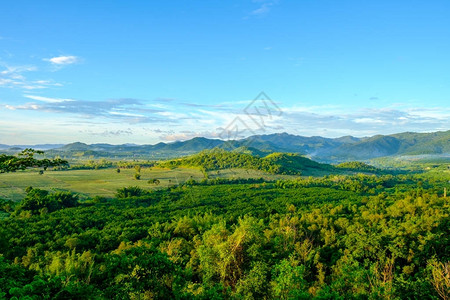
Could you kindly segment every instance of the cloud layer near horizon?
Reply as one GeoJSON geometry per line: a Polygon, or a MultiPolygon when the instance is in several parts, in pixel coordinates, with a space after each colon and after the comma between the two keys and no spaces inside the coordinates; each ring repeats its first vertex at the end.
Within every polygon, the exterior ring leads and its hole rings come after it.
{"type": "Polygon", "coordinates": [[[204,105],[189,103],[180,100],[159,98],[154,100],[147,100],[127,98],[94,101],[47,97],[28,93],[23,96],[30,101],[20,104],[4,103],[0,105],[0,115],[4,115],[0,122],[0,134],[3,138],[0,142],[8,144],[81,141],[85,142],[132,143],[146,144],[166,141],[184,140],[199,136],[211,138],[241,138],[254,134],[265,134],[277,132],[286,132],[299,135],[311,136],[318,135],[328,137],[351,135],[360,137],[378,134],[389,134],[408,131],[420,132],[446,130],[450,127],[450,109],[441,107],[414,107],[399,104],[381,108],[360,108],[354,109],[334,105],[326,106],[299,106],[283,107],[282,103],[270,102],[264,100],[227,102],[215,105],[204,105]],[[13,126],[15,133],[11,132],[13,126]]]}
{"type": "MultiPolygon", "coordinates": [[[[196,137],[221,138],[243,138],[250,135],[283,132],[307,136],[318,135],[328,137],[337,137],[346,135],[365,136],[411,131],[417,132],[446,130],[450,128],[450,109],[446,107],[430,107],[407,104],[391,104],[384,107],[362,107],[354,108],[343,105],[329,105],[313,106],[305,104],[291,105],[298,102],[291,98],[288,105],[268,99],[227,101],[219,103],[213,101],[209,104],[191,102],[181,99],[161,97],[152,100],[125,98],[95,100],[48,96],[64,85],[51,79],[42,79],[43,74],[51,75],[69,65],[78,63],[82,60],[79,56],[66,55],[42,59],[40,66],[32,65],[16,65],[0,63],[0,88],[13,91],[21,96],[13,101],[4,97],[0,99],[0,143],[11,144],[84,142],[133,143],[147,144],[162,141],[166,142],[190,139],[196,137]],[[40,70],[47,70],[38,74],[40,78],[32,78],[40,70]]],[[[263,15],[277,1],[255,1],[261,7],[254,13],[263,15]]],[[[370,97],[369,102],[379,102],[379,97],[370,97]]]]}

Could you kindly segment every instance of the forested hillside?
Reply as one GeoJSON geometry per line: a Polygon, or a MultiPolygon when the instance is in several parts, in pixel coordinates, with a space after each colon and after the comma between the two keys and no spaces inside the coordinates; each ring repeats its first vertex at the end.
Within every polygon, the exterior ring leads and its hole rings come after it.
{"type": "Polygon", "coordinates": [[[172,160],[160,163],[159,166],[171,168],[184,166],[185,167],[196,167],[206,171],[234,168],[254,169],[276,174],[300,175],[302,172],[312,170],[330,170],[334,168],[330,165],[317,163],[309,159],[297,154],[287,153],[272,153],[262,158],[237,151],[228,151],[220,149],[214,149],[210,150],[206,150],[194,155],[179,159],[172,160]]]}
{"type": "Polygon", "coordinates": [[[396,155],[441,154],[450,153],[450,131],[445,132],[425,133],[403,133],[386,136],[380,135],[364,139],[355,143],[341,145],[333,151],[333,156],[349,159],[368,159],[372,158],[396,155]]]}
{"type": "Polygon", "coordinates": [[[450,178],[444,171],[440,176],[416,175],[363,175],[347,176],[339,175],[272,182],[265,182],[259,179],[224,179],[193,181],[167,189],[151,191],[130,187],[119,190],[116,199],[97,198],[76,204],[74,197],[30,188],[26,198],[15,207],[12,203],[2,203],[3,218],[0,222],[0,297],[76,299],[287,299],[400,299],[448,299],[450,246],[450,200],[443,195],[450,178]]]}

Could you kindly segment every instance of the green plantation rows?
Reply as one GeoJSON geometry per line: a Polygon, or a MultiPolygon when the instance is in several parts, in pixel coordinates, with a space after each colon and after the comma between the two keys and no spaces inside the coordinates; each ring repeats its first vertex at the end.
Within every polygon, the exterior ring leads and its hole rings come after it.
{"type": "Polygon", "coordinates": [[[303,299],[402,298],[435,299],[448,297],[448,273],[450,254],[450,238],[449,198],[444,198],[443,190],[448,184],[448,178],[432,178],[409,176],[340,176],[266,182],[260,179],[239,179],[189,180],[180,186],[153,191],[132,187],[120,189],[115,200],[97,198],[79,203],[75,208],[73,198],[64,193],[46,193],[38,189],[28,189],[26,198],[14,207],[14,203],[4,203],[0,208],[7,217],[0,222],[0,297],[28,297],[34,299],[50,298],[157,299],[177,298],[182,299],[264,299],[303,299]]]}

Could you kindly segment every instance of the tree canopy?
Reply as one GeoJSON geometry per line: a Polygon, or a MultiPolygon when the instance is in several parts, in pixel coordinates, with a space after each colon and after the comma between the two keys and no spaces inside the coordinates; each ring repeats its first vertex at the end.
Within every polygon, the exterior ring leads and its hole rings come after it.
{"type": "Polygon", "coordinates": [[[7,212],[8,216],[0,221],[0,298],[125,299],[434,299],[448,299],[450,247],[450,202],[443,194],[443,188],[448,186],[449,176],[429,177],[418,175],[341,175],[270,182],[259,179],[219,179],[195,181],[150,192],[136,187],[118,189],[116,200],[74,202],[73,195],[30,188],[24,200],[7,212]]]}
{"type": "Polygon", "coordinates": [[[51,159],[47,159],[45,158],[41,159],[37,159],[33,156],[36,154],[44,154],[44,151],[36,150],[28,148],[22,151],[16,155],[12,155],[0,154],[0,173],[14,172],[20,170],[24,170],[28,168],[42,168],[45,170],[49,167],[63,166],[67,166],[68,162],[59,158],[51,159]]]}

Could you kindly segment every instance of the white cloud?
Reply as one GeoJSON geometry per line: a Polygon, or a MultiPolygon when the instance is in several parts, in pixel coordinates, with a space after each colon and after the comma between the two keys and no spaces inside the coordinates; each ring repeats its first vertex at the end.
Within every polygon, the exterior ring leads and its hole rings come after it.
{"type": "Polygon", "coordinates": [[[371,118],[357,118],[353,120],[353,122],[358,123],[375,124],[381,124],[385,123],[381,120],[379,120],[371,118]]]}
{"type": "Polygon", "coordinates": [[[14,78],[16,76],[20,76],[19,74],[23,72],[37,71],[36,70],[38,69],[34,66],[27,65],[19,66],[14,66],[4,65],[5,68],[6,69],[1,72],[0,73],[2,76],[8,75],[12,78],[14,78]]]}
{"type": "Polygon", "coordinates": [[[51,58],[47,59],[43,59],[50,62],[55,65],[66,65],[73,64],[79,62],[79,58],[75,56],[59,56],[51,58]]]}
{"type": "Polygon", "coordinates": [[[35,100],[50,103],[56,103],[68,101],[75,101],[71,99],[57,98],[53,98],[40,96],[34,95],[29,95],[25,94],[24,97],[35,100]]]}
{"type": "Polygon", "coordinates": [[[23,105],[14,106],[10,105],[5,105],[4,107],[9,110],[37,110],[41,109],[41,107],[35,104],[27,104],[23,105]]]}
{"type": "Polygon", "coordinates": [[[445,108],[433,108],[407,107],[392,109],[391,107],[379,108],[368,108],[352,109],[344,107],[337,107],[324,110],[319,107],[301,108],[296,107],[292,109],[286,108],[282,120],[278,120],[278,123],[285,126],[287,131],[295,134],[306,135],[320,135],[328,137],[337,137],[343,135],[352,135],[360,137],[378,134],[391,134],[401,132],[412,131],[417,132],[443,130],[441,128],[450,128],[450,110],[445,108]]]}
{"type": "Polygon", "coordinates": [[[178,101],[165,102],[163,107],[156,107],[148,101],[127,98],[98,101],[75,100],[64,98],[48,97],[26,93],[24,97],[33,100],[28,103],[18,103],[0,106],[0,124],[2,116],[16,121],[31,117],[64,120],[68,125],[58,131],[59,136],[65,135],[84,141],[88,140],[98,142],[95,137],[105,142],[124,143],[130,142],[139,143],[184,140],[199,136],[214,138],[226,138],[223,133],[227,130],[239,130],[236,136],[240,138],[255,134],[266,134],[282,132],[306,136],[318,135],[328,137],[337,137],[345,135],[352,135],[358,137],[412,131],[416,132],[446,130],[450,129],[450,109],[443,107],[421,107],[412,105],[392,106],[380,108],[355,108],[337,105],[304,105],[300,103],[287,107],[277,104],[282,109],[282,113],[269,115],[245,114],[245,108],[253,101],[234,102],[229,105],[222,104],[215,106],[190,105],[188,109],[178,101]],[[85,130],[83,134],[78,131],[85,130]]]}
{"type": "Polygon", "coordinates": [[[125,129],[127,130],[105,130],[101,132],[97,132],[85,131],[86,133],[94,136],[109,137],[128,136],[133,135],[133,131],[129,128],[125,129]]]}
{"type": "Polygon", "coordinates": [[[43,89],[48,88],[54,86],[63,86],[59,83],[54,82],[51,80],[31,80],[27,79],[24,73],[38,71],[37,67],[30,65],[25,65],[13,66],[5,64],[0,64],[0,66],[4,68],[2,71],[0,68],[0,88],[4,88],[21,89],[28,90],[43,89]]]}
{"type": "Polygon", "coordinates": [[[278,3],[278,0],[255,0],[252,2],[259,3],[260,5],[257,9],[253,10],[250,14],[256,16],[263,16],[267,14],[270,10],[272,6],[278,3]]]}
{"type": "Polygon", "coordinates": [[[176,120],[189,118],[189,115],[187,114],[170,111],[164,111],[155,113],[161,116],[165,117],[169,119],[176,120]]]}
{"type": "Polygon", "coordinates": [[[24,97],[30,99],[39,101],[39,103],[33,102],[18,105],[12,104],[3,105],[4,109],[19,111],[39,111],[44,118],[44,114],[69,114],[70,116],[80,120],[91,119],[97,122],[122,123],[134,124],[141,123],[159,123],[178,122],[178,120],[173,120],[167,117],[163,117],[157,114],[160,110],[148,108],[138,100],[129,98],[123,99],[110,99],[102,101],[95,101],[79,100],[64,98],[47,97],[35,95],[25,94],[24,97]]]}
{"type": "Polygon", "coordinates": [[[407,110],[412,116],[422,118],[429,118],[443,120],[448,120],[450,116],[450,108],[445,107],[434,107],[430,108],[415,108],[407,109],[407,110]]]}
{"type": "Polygon", "coordinates": [[[110,111],[109,114],[118,116],[135,117],[145,117],[144,115],[140,114],[130,113],[124,112],[110,111]]]}
{"type": "Polygon", "coordinates": [[[182,131],[178,133],[168,134],[161,135],[160,138],[167,142],[182,141],[188,140],[197,137],[204,137],[208,138],[215,139],[219,138],[219,134],[217,132],[205,131],[200,132],[190,131],[182,131]]]}

